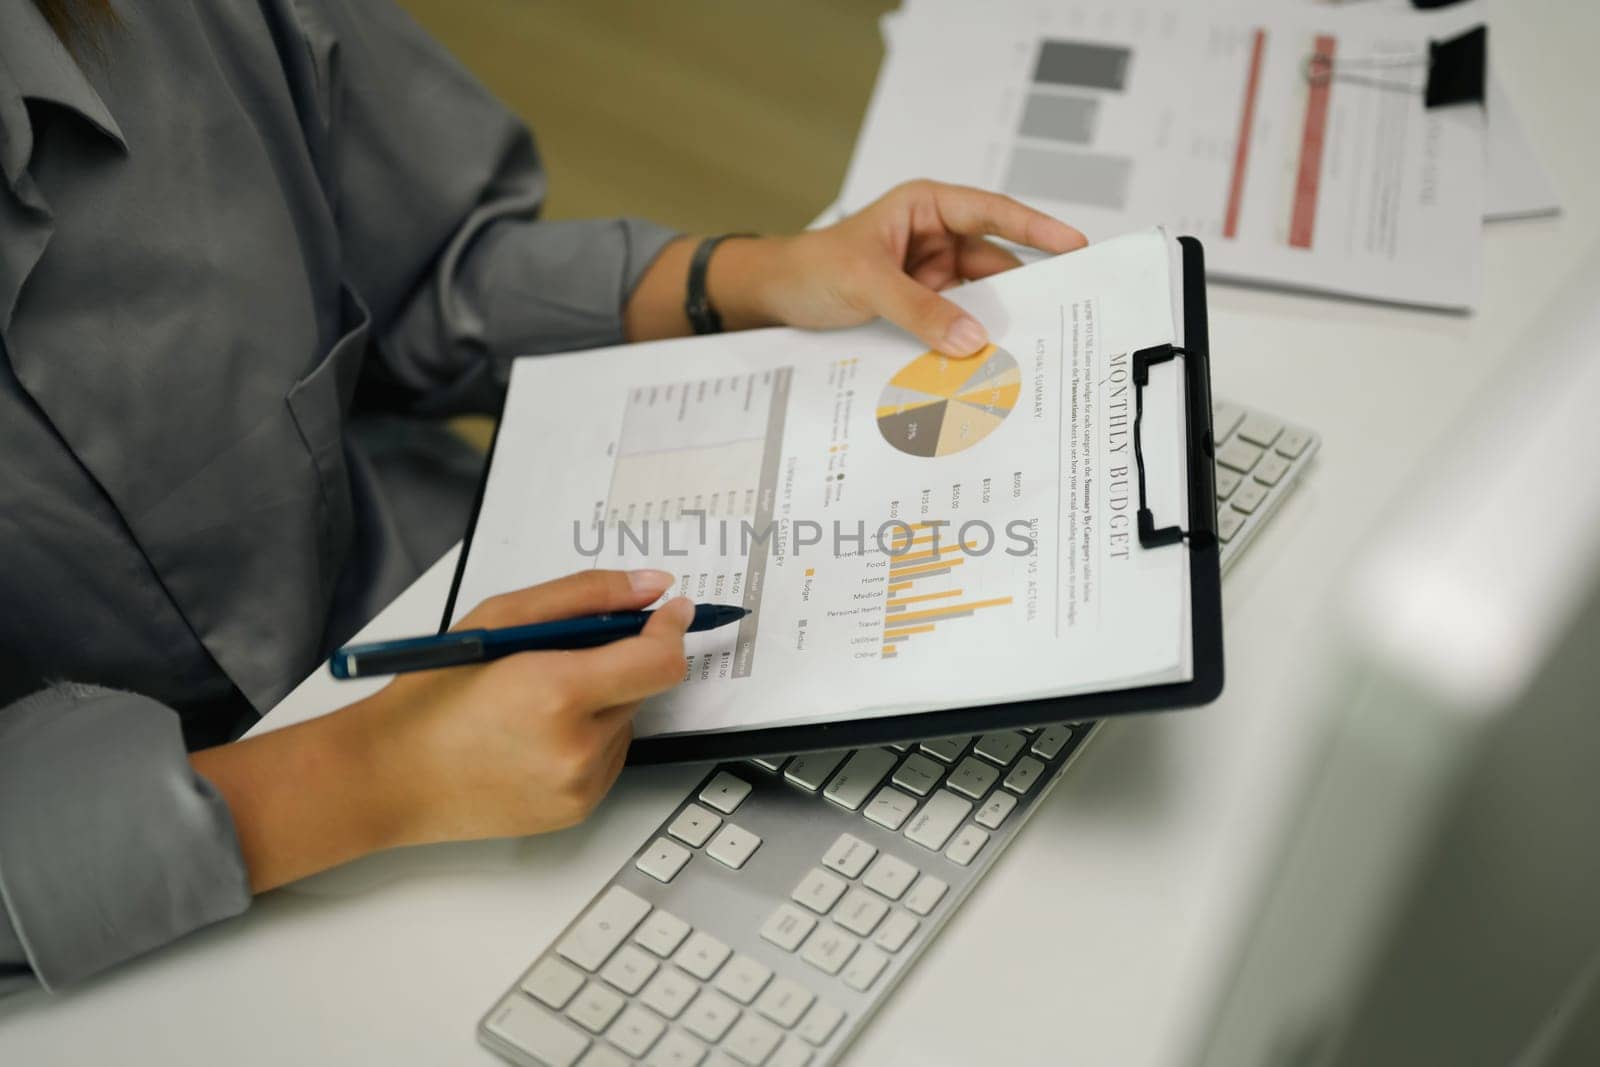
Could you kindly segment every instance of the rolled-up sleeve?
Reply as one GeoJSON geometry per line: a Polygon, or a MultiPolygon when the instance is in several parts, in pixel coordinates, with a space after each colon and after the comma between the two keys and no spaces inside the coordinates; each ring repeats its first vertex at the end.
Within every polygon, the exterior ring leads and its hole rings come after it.
{"type": "Polygon", "coordinates": [[[529,130],[390,0],[297,0],[314,52],[322,56],[339,230],[348,278],[372,310],[386,368],[423,410],[448,411],[495,407],[513,356],[613,344],[623,340],[622,310],[642,274],[675,233],[635,219],[540,221],[547,180],[529,130]]]}
{"type": "Polygon", "coordinates": [[[252,893],[226,801],[190,765],[175,712],[136,694],[80,686],[57,686],[0,709],[0,993],[38,983],[54,990],[247,909],[252,893]]]}

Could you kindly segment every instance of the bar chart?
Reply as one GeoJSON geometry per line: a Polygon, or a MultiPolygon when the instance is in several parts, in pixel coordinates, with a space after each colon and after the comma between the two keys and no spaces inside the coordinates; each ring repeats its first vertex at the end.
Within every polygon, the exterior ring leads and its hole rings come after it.
{"type": "Polygon", "coordinates": [[[1011,597],[970,598],[960,579],[969,560],[969,547],[960,543],[941,546],[931,524],[910,524],[908,537],[901,537],[894,546],[887,581],[881,649],[882,659],[896,659],[910,641],[935,632],[939,626],[1013,603],[1011,597]]]}

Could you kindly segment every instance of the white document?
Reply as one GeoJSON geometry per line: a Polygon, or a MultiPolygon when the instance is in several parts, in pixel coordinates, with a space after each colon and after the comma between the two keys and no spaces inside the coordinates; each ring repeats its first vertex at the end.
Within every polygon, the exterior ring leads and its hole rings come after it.
{"type": "Polygon", "coordinates": [[[950,0],[915,0],[891,22],[892,40],[841,196],[844,209],[857,210],[897,182],[923,176],[999,189],[1061,217],[1094,237],[1157,223],[1203,238],[1214,278],[1446,308],[1471,308],[1479,297],[1485,172],[1485,116],[1477,105],[1425,110],[1421,96],[1428,39],[1473,22],[1470,9],[1421,21],[1405,15],[1280,6],[1093,2],[1011,3],[977,8],[950,0]],[[1348,78],[1339,62],[1375,58],[1411,65],[1384,72],[1385,88],[1348,78]],[[1315,56],[1330,57],[1334,74],[1311,72],[1315,56]]]}
{"type": "Polygon", "coordinates": [[[1501,78],[1491,76],[1488,91],[1488,168],[1485,209],[1485,220],[1499,221],[1537,217],[1560,214],[1561,202],[1553,181],[1536,152],[1501,78]]]}
{"type": "MultiPolygon", "coordinates": [[[[884,324],[827,333],[774,329],[517,360],[454,612],[456,620],[488,596],[586,568],[660,567],[680,576],[676,591],[698,601],[742,604],[753,612],[735,626],[689,637],[684,684],[647,704],[634,724],[637,736],[847,719],[1192,680],[1188,548],[1179,544],[1145,550],[1138,541],[1132,352],[1182,340],[1181,249],[1156,229],[1032,265],[949,293],[988,326],[995,344],[972,360],[948,360],[884,324]]],[[[1158,526],[1188,525],[1186,428],[1182,358],[1153,367],[1143,400],[1142,437],[1149,503],[1158,526]]]]}
{"type": "MultiPolygon", "coordinates": [[[[1490,24],[1490,70],[1487,105],[1487,169],[1484,215],[1486,221],[1505,221],[1558,214],[1562,208],[1553,181],[1537,155],[1503,81],[1495,71],[1493,25],[1498,6],[1486,6],[1489,0],[1476,0],[1474,14],[1490,24]]],[[[1381,0],[1374,8],[1426,17],[1438,12],[1431,9],[1418,9],[1408,0],[1381,0]]],[[[1351,2],[1352,9],[1365,10],[1367,5],[1351,2]]],[[[1325,4],[1342,0],[1316,0],[1325,4]]]]}

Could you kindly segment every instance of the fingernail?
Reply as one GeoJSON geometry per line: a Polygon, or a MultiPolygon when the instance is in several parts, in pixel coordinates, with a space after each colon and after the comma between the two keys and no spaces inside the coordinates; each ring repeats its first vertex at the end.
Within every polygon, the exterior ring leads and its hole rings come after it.
{"type": "Polygon", "coordinates": [[[954,321],[946,332],[944,348],[947,354],[965,356],[976,352],[988,343],[988,334],[982,325],[972,317],[964,315],[954,321]]]}
{"type": "Polygon", "coordinates": [[[633,591],[639,595],[647,594],[659,595],[674,583],[675,577],[671,573],[654,569],[636,569],[628,572],[628,580],[633,591]]]}

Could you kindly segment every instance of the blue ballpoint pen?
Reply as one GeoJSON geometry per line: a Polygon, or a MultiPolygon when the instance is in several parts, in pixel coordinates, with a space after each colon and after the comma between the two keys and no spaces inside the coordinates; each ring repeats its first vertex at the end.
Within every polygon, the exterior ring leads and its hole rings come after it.
{"type": "MultiPolygon", "coordinates": [[[[329,670],[337,679],[351,679],[481,663],[524,651],[583,649],[638,635],[654,611],[630,611],[609,613],[500,629],[477,629],[343,647],[330,657],[329,670]]],[[[743,618],[750,609],[731,605],[697,604],[689,632],[713,630],[743,618]]]]}

